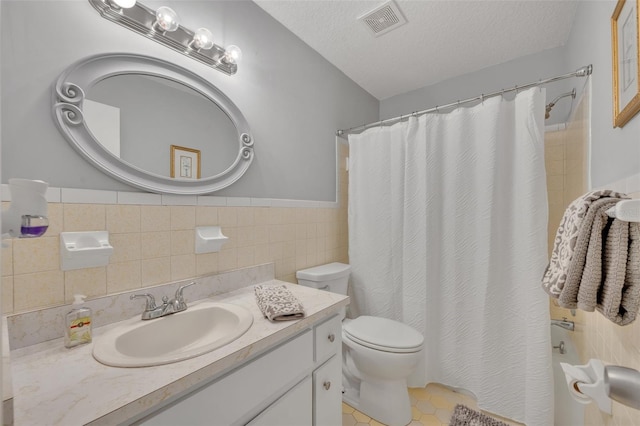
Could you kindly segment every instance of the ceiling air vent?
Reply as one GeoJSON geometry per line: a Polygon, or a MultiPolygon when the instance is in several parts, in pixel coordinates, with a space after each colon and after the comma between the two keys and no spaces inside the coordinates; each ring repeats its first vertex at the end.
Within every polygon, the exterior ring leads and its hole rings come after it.
{"type": "Polygon", "coordinates": [[[397,5],[393,1],[389,1],[369,12],[359,17],[358,20],[363,22],[368,29],[373,35],[377,37],[391,31],[407,22],[397,5]]]}

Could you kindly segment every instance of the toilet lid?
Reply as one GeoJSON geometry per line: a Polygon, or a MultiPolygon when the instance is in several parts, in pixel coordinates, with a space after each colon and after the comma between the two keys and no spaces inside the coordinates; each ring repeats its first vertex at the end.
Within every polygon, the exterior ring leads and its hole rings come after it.
{"type": "Polygon", "coordinates": [[[424,339],[421,333],[409,326],[400,322],[380,317],[365,316],[361,316],[343,325],[343,330],[348,338],[358,343],[371,348],[391,352],[415,352],[421,349],[424,339]]]}

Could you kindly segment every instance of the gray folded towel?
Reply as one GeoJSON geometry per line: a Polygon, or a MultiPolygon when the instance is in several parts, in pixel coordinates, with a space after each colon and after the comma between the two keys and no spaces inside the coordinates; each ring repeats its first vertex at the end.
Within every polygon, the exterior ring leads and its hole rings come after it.
{"type": "Polygon", "coordinates": [[[626,258],[616,257],[615,250],[610,251],[608,246],[605,255],[606,270],[607,276],[598,298],[597,310],[610,320],[619,325],[627,325],[635,320],[640,306],[640,223],[633,223],[621,222],[628,225],[628,247],[626,239],[618,244],[625,245],[628,253],[626,258]],[[609,280],[609,275],[615,278],[609,280]]]}
{"type": "Polygon", "coordinates": [[[256,285],[254,288],[257,304],[265,317],[272,321],[296,320],[305,316],[303,307],[297,298],[283,285],[256,285]]]}
{"type": "Polygon", "coordinates": [[[564,287],[567,277],[569,265],[573,257],[580,230],[581,230],[584,219],[592,203],[602,198],[628,198],[626,195],[609,190],[601,190],[587,193],[572,202],[567,209],[564,214],[558,229],[554,242],[554,246],[549,264],[542,279],[542,287],[551,297],[558,298],[564,287]]]}
{"type": "Polygon", "coordinates": [[[605,212],[622,199],[628,198],[623,194],[606,191],[606,195],[602,193],[590,193],[575,201],[565,214],[566,215],[580,211],[579,225],[566,228],[562,224],[578,222],[563,219],[554,247],[555,263],[552,259],[543,280],[543,287],[551,295],[558,298],[558,305],[567,308],[576,308],[591,312],[596,310],[611,321],[619,325],[626,325],[634,321],[640,307],[640,224],[627,222],[611,218],[605,212]],[[558,273],[559,269],[550,269],[563,267],[562,273],[558,273]],[[554,295],[559,288],[559,295],[554,295]]]}
{"type": "Polygon", "coordinates": [[[620,200],[619,198],[602,198],[592,202],[589,208],[584,216],[573,245],[573,253],[566,267],[565,283],[558,297],[558,304],[562,307],[570,309],[579,308],[586,311],[594,311],[596,304],[596,296],[601,283],[601,258],[603,250],[603,231],[608,224],[608,217],[605,212],[620,200]],[[578,306],[578,295],[581,291],[583,305],[578,306]]]}
{"type": "Polygon", "coordinates": [[[588,248],[586,261],[577,297],[577,307],[582,310],[590,312],[595,310],[601,298],[603,288],[621,288],[624,282],[627,258],[628,233],[629,223],[610,218],[606,213],[608,206],[604,206],[596,212],[588,248]]]}

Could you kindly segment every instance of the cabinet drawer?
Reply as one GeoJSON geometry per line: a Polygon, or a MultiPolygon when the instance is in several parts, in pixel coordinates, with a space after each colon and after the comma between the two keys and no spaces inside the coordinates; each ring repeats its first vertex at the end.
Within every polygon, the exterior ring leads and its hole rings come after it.
{"type": "Polygon", "coordinates": [[[312,330],[308,331],[288,342],[268,352],[218,380],[191,393],[172,404],[144,419],[140,424],[149,425],[211,425],[212,423],[220,425],[231,425],[248,421],[247,416],[254,416],[290,387],[313,367],[313,343],[312,330]]]}
{"type": "Polygon", "coordinates": [[[342,376],[341,355],[336,355],[320,367],[313,372],[313,395],[314,399],[313,416],[313,426],[333,426],[342,424],[342,410],[341,406],[342,398],[342,376]]]}
{"type": "Polygon", "coordinates": [[[325,322],[315,327],[314,331],[315,335],[315,359],[316,363],[320,363],[335,354],[340,353],[341,349],[341,338],[342,326],[340,316],[337,315],[325,322]]]}

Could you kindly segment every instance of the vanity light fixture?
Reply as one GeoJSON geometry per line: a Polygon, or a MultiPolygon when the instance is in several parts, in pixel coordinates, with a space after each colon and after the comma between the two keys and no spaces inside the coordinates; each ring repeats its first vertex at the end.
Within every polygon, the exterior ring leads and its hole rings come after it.
{"type": "Polygon", "coordinates": [[[228,45],[225,50],[225,54],[223,58],[224,61],[230,64],[236,64],[240,61],[242,57],[242,53],[239,47],[234,45],[228,45]]]}
{"type": "Polygon", "coordinates": [[[136,4],[136,0],[109,0],[110,3],[118,8],[122,8],[127,9],[132,7],[136,4]]]}
{"type": "Polygon", "coordinates": [[[226,49],[213,43],[213,34],[207,29],[203,28],[193,31],[179,24],[177,13],[168,7],[160,7],[156,11],[135,0],[89,0],[90,4],[99,12],[102,17],[114,22],[196,60],[229,75],[235,74],[242,54],[238,46],[230,45],[226,49]]]}
{"type": "Polygon", "coordinates": [[[194,34],[193,40],[189,43],[189,48],[202,49],[210,49],[214,45],[212,32],[205,28],[199,28],[194,34]]]}
{"type": "Polygon", "coordinates": [[[175,11],[168,7],[164,6],[156,9],[156,20],[151,28],[155,31],[172,32],[178,29],[179,25],[178,16],[175,11]]]}

